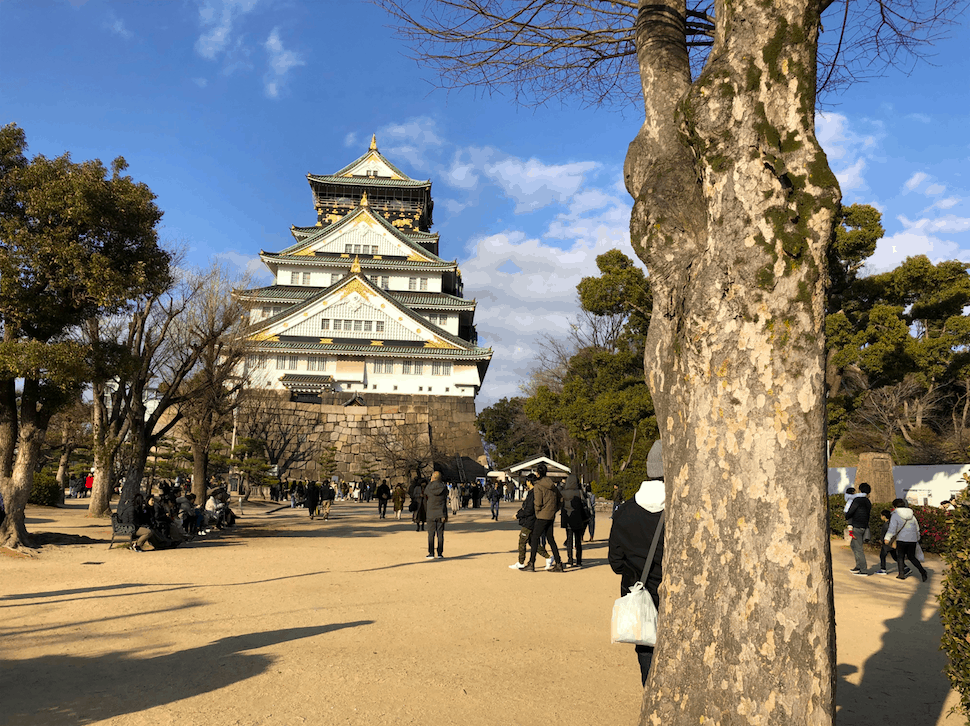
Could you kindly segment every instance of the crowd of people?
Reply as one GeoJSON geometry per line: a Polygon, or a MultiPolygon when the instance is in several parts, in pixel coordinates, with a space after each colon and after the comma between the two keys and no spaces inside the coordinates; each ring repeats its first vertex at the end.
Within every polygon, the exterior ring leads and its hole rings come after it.
{"type": "MultiPolygon", "coordinates": [[[[882,525],[878,541],[881,545],[879,569],[874,574],[887,575],[887,555],[896,563],[897,579],[906,579],[912,570],[906,564],[907,559],[916,568],[924,583],[929,577],[922,564],[924,557],[919,544],[920,529],[913,510],[903,498],[897,498],[892,502],[893,510],[883,509],[880,513],[882,525]]],[[[844,494],[846,502],[844,510],[850,542],[855,561],[851,573],[858,576],[867,576],[871,574],[865,555],[864,542],[872,540],[869,528],[872,506],[870,499],[871,486],[863,481],[857,489],[849,487],[844,494]]],[[[941,503],[944,508],[953,502],[949,500],[941,503]]]]}
{"type": "Polygon", "coordinates": [[[188,485],[177,482],[174,486],[163,482],[159,487],[159,492],[150,494],[147,499],[140,492],[135,495],[132,510],[123,517],[136,527],[132,541],[128,548],[141,553],[149,543],[156,550],[176,547],[197,537],[208,535],[211,531],[234,527],[237,516],[229,505],[230,497],[225,487],[216,486],[209,489],[205,506],[197,506],[197,496],[189,490],[188,485]]]}

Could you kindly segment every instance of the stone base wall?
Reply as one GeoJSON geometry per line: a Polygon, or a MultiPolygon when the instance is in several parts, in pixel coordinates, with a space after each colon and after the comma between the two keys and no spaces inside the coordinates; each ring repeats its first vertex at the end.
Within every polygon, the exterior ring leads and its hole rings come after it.
{"type": "Polygon", "coordinates": [[[476,423],[475,403],[473,397],[412,396],[362,393],[363,405],[343,405],[349,398],[348,393],[322,394],[319,403],[289,401],[289,394],[268,393],[263,395],[280,397],[273,404],[274,415],[280,416],[282,427],[296,434],[288,453],[295,453],[294,461],[279,474],[286,479],[323,479],[319,463],[320,454],[329,447],[336,447],[336,474],[347,480],[355,479],[369,466],[379,478],[387,478],[392,483],[405,480],[405,472],[395,470],[395,464],[386,452],[390,449],[405,449],[421,455],[432,450],[453,460],[458,455],[477,459],[485,454],[476,423]]]}

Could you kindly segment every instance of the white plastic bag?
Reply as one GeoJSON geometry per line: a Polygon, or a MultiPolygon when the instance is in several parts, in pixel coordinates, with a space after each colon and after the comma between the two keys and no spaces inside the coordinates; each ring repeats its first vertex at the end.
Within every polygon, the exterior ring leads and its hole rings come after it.
{"type": "Polygon", "coordinates": [[[611,643],[629,643],[652,646],[656,645],[657,631],[657,611],[651,595],[638,580],[630,589],[630,593],[616,600],[613,609],[611,625],[611,643]]]}

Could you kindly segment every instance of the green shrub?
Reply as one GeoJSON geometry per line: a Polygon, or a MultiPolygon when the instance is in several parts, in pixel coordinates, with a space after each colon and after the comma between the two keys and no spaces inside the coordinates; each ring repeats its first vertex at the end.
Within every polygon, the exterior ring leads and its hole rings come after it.
{"type": "Polygon", "coordinates": [[[939,598],[941,619],[944,631],[941,645],[949,659],[945,671],[953,688],[960,694],[959,710],[966,716],[970,717],[970,644],[966,636],[970,629],[970,513],[967,489],[958,496],[956,510],[950,513],[948,519],[950,525],[947,543],[943,556],[948,566],[943,582],[943,588],[939,598]]]}
{"type": "Polygon", "coordinates": [[[28,502],[32,504],[44,506],[56,506],[62,503],[63,497],[63,492],[56,482],[56,476],[54,471],[48,467],[35,473],[31,490],[29,495],[28,502]]]}
{"type": "Polygon", "coordinates": [[[642,482],[648,478],[645,469],[629,468],[617,474],[607,482],[607,492],[603,496],[612,500],[614,484],[619,486],[625,500],[632,498],[639,489],[642,482]]]}

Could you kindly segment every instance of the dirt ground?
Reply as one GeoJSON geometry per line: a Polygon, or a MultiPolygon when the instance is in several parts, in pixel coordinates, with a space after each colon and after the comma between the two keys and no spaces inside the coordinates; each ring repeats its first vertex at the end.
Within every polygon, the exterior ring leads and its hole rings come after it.
{"type": "MultiPolygon", "coordinates": [[[[510,571],[518,529],[512,517],[516,505],[504,504],[499,523],[491,522],[488,509],[464,510],[447,525],[444,560],[426,561],[426,537],[406,521],[378,520],[375,505],[337,502],[331,521],[309,521],[306,512],[263,503],[247,504],[238,527],[168,551],[137,553],[117,546],[109,551],[110,524],[85,518],[85,502],[69,502],[65,509],[29,508],[28,528],[43,544],[35,558],[0,554],[0,725],[98,724],[129,725],[459,724],[463,726],[551,723],[592,726],[637,723],[641,690],[633,647],[609,644],[609,619],[619,582],[606,563],[607,516],[599,513],[596,541],[586,545],[586,568],[559,574],[510,571]]],[[[850,576],[851,554],[843,543],[833,543],[839,662],[838,722],[841,726],[961,724],[963,718],[947,715],[956,698],[944,677],[936,599],[940,586],[941,560],[928,560],[929,580],[850,576]]]]}

